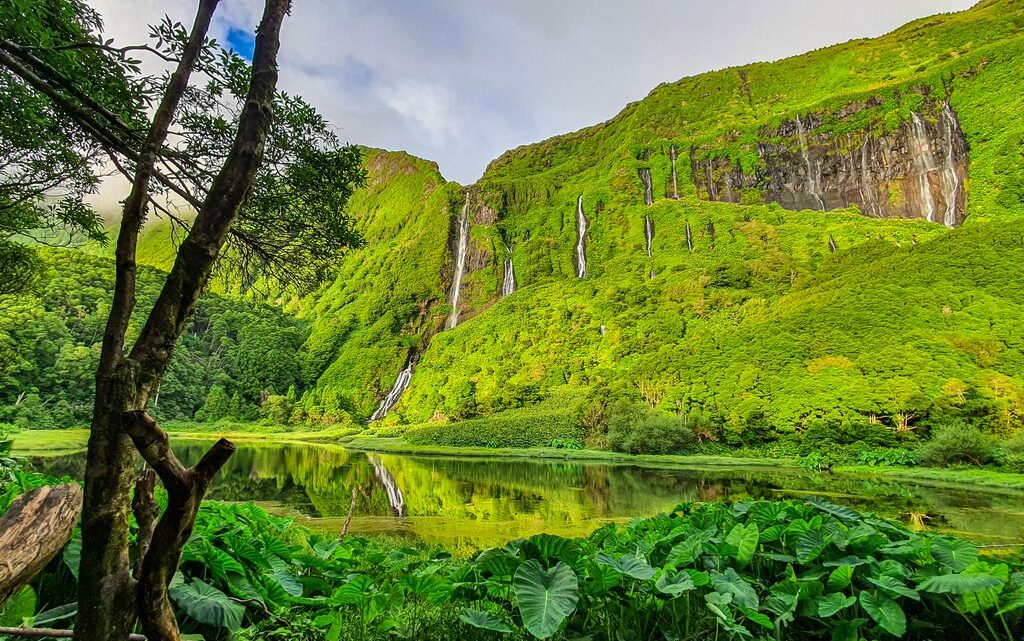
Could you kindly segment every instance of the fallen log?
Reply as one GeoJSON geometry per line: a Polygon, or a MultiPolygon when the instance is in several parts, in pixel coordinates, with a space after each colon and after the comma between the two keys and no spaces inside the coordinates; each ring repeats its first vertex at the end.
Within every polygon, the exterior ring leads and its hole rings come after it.
{"type": "Polygon", "coordinates": [[[83,496],[82,488],[75,483],[37,488],[26,493],[17,499],[0,519],[0,605],[31,580],[68,544],[81,513],[83,496]]]}
{"type": "MultiPolygon", "coordinates": [[[[0,635],[15,636],[26,638],[48,639],[51,638],[73,638],[74,634],[73,630],[41,628],[22,628],[0,627],[0,635]]],[[[146,636],[139,634],[130,634],[128,637],[129,641],[147,641],[146,636]]]]}

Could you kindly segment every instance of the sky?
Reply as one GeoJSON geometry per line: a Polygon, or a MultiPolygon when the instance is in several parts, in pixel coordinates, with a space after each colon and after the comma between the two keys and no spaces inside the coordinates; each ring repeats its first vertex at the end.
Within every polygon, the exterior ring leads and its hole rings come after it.
{"type": "MultiPolygon", "coordinates": [[[[753,62],[774,60],[856,38],[879,36],[919,17],[969,8],[975,0],[295,0],[282,32],[280,89],[304,96],[336,126],[343,141],[403,151],[438,162],[445,177],[467,185],[478,180],[488,162],[508,149],[607,120],[631,102],[642,98],[659,84],[706,71],[753,62]]],[[[104,17],[107,35],[122,44],[139,43],[164,14],[190,26],[197,3],[193,0],[89,0],[104,17]]],[[[260,0],[222,0],[210,32],[243,54],[251,50],[252,36],[262,11],[260,0]]]]}

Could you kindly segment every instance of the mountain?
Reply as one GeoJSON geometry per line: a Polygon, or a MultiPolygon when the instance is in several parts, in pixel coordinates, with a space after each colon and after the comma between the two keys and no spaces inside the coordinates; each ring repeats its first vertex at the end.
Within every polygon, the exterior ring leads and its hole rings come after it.
{"type": "MultiPolygon", "coordinates": [[[[703,416],[714,437],[739,444],[817,428],[852,434],[870,428],[908,431],[953,417],[1012,427],[1024,424],[1024,285],[1024,96],[1017,85],[1024,67],[1024,0],[986,0],[968,11],[922,19],[880,38],[854,41],[780,61],[720,70],[662,85],[605,123],[512,150],[492,161],[476,185],[447,183],[434,163],[399,152],[365,150],[370,183],[350,204],[367,244],[340,260],[336,280],[310,296],[289,295],[273,302],[309,334],[300,351],[293,419],[321,423],[374,419],[375,430],[395,423],[438,424],[483,417],[559,416],[578,427],[611,398],[636,398],[662,410],[703,416]]],[[[158,267],[167,262],[167,231],[153,228],[141,248],[143,262],[158,267]]]]}

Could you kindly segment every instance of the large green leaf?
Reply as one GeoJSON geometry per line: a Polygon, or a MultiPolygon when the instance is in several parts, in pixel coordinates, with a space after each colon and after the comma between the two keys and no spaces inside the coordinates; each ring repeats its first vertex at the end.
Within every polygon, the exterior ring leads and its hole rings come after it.
{"type": "Polygon", "coordinates": [[[832,593],[818,600],[818,615],[823,618],[827,618],[852,605],[857,602],[857,598],[853,596],[848,597],[841,593],[832,593]]]}
{"type": "Polygon", "coordinates": [[[21,589],[0,606],[0,626],[11,627],[20,627],[26,619],[30,619],[35,611],[37,597],[33,589],[29,586],[23,586],[21,589]]]}
{"type": "Polygon", "coordinates": [[[343,585],[337,589],[331,599],[332,602],[339,604],[357,604],[361,603],[370,597],[373,591],[373,585],[371,579],[365,575],[356,575],[343,585]]]}
{"type": "Polygon", "coordinates": [[[469,625],[476,628],[501,633],[508,633],[512,631],[510,627],[492,614],[478,610],[468,609],[458,617],[460,620],[469,625]]]}
{"type": "Polygon", "coordinates": [[[755,523],[750,523],[745,526],[738,524],[733,527],[726,538],[726,542],[730,545],[734,546],[737,550],[735,556],[738,564],[742,567],[746,565],[752,560],[757,549],[759,538],[759,529],[755,523]]]}
{"type": "Polygon", "coordinates": [[[921,591],[936,593],[964,594],[974,592],[979,592],[989,589],[1000,587],[1004,582],[997,577],[986,574],[974,574],[970,575],[960,574],[946,574],[930,577],[918,586],[921,591]]]}
{"type": "Polygon", "coordinates": [[[81,555],[82,543],[80,530],[76,530],[74,536],[68,543],[63,552],[62,559],[74,578],[77,580],[81,555]]]}
{"type": "Polygon", "coordinates": [[[828,513],[844,521],[851,523],[857,522],[861,519],[861,515],[853,509],[844,506],[840,506],[818,498],[810,498],[806,501],[811,505],[820,510],[828,513]]]}
{"type": "Polygon", "coordinates": [[[931,551],[934,558],[954,572],[960,572],[978,560],[978,549],[972,544],[964,540],[944,537],[932,539],[931,551]]]}
{"type": "Polygon", "coordinates": [[[677,568],[683,565],[689,565],[702,553],[704,540],[700,537],[696,536],[691,536],[672,547],[666,558],[666,567],[677,568]]]}
{"type": "Polygon", "coordinates": [[[522,543],[520,551],[528,558],[538,558],[545,561],[560,560],[571,564],[578,557],[581,551],[578,543],[570,539],[546,533],[542,533],[531,537],[522,543]]]}
{"type": "Polygon", "coordinates": [[[233,632],[240,627],[245,610],[243,606],[230,600],[228,596],[216,588],[198,579],[194,579],[191,583],[176,586],[170,590],[170,596],[175,602],[189,617],[202,624],[226,629],[233,632]]]}
{"type": "Polygon", "coordinates": [[[225,581],[229,580],[231,575],[244,575],[245,571],[240,562],[230,555],[222,550],[212,545],[207,544],[200,554],[202,562],[211,569],[215,576],[225,581]]]}
{"type": "Polygon", "coordinates": [[[855,570],[853,566],[845,565],[837,568],[831,573],[827,581],[828,589],[836,591],[843,590],[851,584],[853,575],[855,570]]]}
{"type": "Polygon", "coordinates": [[[799,562],[805,564],[812,562],[825,550],[826,543],[820,532],[813,530],[801,535],[797,541],[796,548],[796,555],[799,562]]]}
{"type": "Polygon", "coordinates": [[[887,594],[894,597],[901,596],[909,598],[913,600],[919,601],[920,597],[917,591],[908,587],[900,580],[892,576],[887,575],[883,575],[877,578],[868,577],[868,581],[880,588],[887,594]]]}
{"type": "Polygon", "coordinates": [[[901,607],[893,600],[877,591],[863,591],[860,595],[860,605],[869,616],[885,631],[897,637],[902,636],[906,631],[906,617],[901,607]]]}
{"type": "Polygon", "coordinates": [[[578,580],[572,569],[561,561],[549,569],[544,569],[537,560],[532,559],[523,563],[516,572],[513,583],[524,627],[536,638],[547,638],[553,635],[562,623],[574,610],[578,601],[578,580]]]}
{"type": "Polygon", "coordinates": [[[666,573],[662,574],[658,579],[655,584],[656,589],[661,592],[675,597],[680,595],[684,592],[695,589],[697,587],[690,575],[685,572],[679,572],[674,574],[666,573]]]}
{"type": "Polygon", "coordinates": [[[409,592],[416,595],[424,597],[430,603],[436,605],[441,603],[448,599],[452,589],[451,584],[446,580],[434,575],[415,575],[403,577],[399,583],[409,592]]]}
{"type": "Polygon", "coordinates": [[[758,610],[759,600],[754,588],[741,577],[731,568],[727,568],[724,573],[711,572],[711,581],[713,586],[718,593],[732,595],[734,601],[738,604],[753,610],[758,610]]]}
{"type": "Polygon", "coordinates": [[[294,597],[300,597],[303,593],[303,584],[291,573],[289,564],[281,558],[274,556],[269,556],[268,559],[271,569],[271,575],[276,582],[290,595],[294,597]]]}
{"type": "Polygon", "coordinates": [[[596,558],[598,563],[604,565],[611,567],[622,574],[638,580],[648,580],[654,576],[655,570],[643,558],[636,555],[630,554],[625,555],[617,559],[605,553],[599,553],[596,558]]]}

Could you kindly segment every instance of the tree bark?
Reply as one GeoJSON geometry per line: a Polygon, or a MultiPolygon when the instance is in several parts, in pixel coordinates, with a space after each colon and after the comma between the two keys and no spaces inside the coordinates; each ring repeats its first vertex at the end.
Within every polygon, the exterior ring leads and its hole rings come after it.
{"type": "Polygon", "coordinates": [[[115,253],[115,286],[111,309],[105,328],[99,365],[97,370],[93,420],[88,445],[82,530],[83,545],[79,575],[79,606],[75,637],[80,641],[102,641],[127,638],[135,619],[135,612],[124,605],[133,601],[134,584],[129,568],[129,503],[134,470],[134,449],[121,424],[121,417],[126,411],[145,408],[147,398],[137,385],[137,367],[123,357],[127,329],[135,304],[136,249],[139,231],[145,216],[156,155],[166,139],[173,118],[201,52],[218,0],[200,0],[196,18],[181,58],[155,114],[136,168],[131,192],[125,202],[115,253]]]}
{"type": "Polygon", "coordinates": [[[50,487],[43,487],[28,492],[16,500],[0,520],[0,604],[2,604],[20,588],[33,580],[38,573],[63,549],[70,539],[82,509],[82,489],[74,483],[50,487]]]}
{"type": "MultiPolygon", "coordinates": [[[[150,641],[176,641],[180,638],[178,628],[168,596],[168,586],[179,564],[184,546],[193,531],[196,516],[204,496],[214,476],[235,451],[235,445],[221,438],[193,468],[186,468],[180,463],[169,446],[169,437],[144,410],[126,413],[124,420],[125,428],[135,445],[146,461],[160,477],[168,493],[167,507],[151,535],[152,540],[142,560],[138,577],[137,607],[143,631],[150,641]]],[[[152,484],[141,480],[136,491],[150,492],[150,496],[136,497],[136,504],[152,504],[152,484]]]]}

